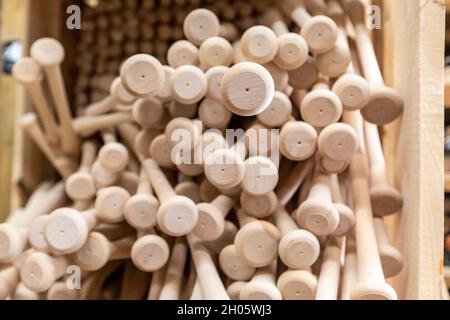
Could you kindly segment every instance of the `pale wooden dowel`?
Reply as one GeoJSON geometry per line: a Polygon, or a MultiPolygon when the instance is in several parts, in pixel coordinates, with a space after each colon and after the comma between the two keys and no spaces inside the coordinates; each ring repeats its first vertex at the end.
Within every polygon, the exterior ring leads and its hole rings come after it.
{"type": "Polygon", "coordinates": [[[324,0],[305,0],[305,4],[308,11],[312,13],[311,14],[315,16],[317,15],[326,14],[327,12],[327,7],[329,7],[329,2],[327,2],[324,0]]]}
{"type": "Polygon", "coordinates": [[[354,129],[346,123],[333,123],[324,128],[320,133],[318,137],[318,149],[321,154],[331,160],[338,161],[345,161],[349,160],[358,147],[357,135],[354,129]]]}
{"type": "Polygon", "coordinates": [[[103,167],[99,162],[100,161],[95,161],[91,168],[91,174],[95,182],[97,188],[99,189],[103,188],[108,187],[114,184],[118,181],[120,177],[119,173],[115,173],[103,167]]]}
{"type": "Polygon", "coordinates": [[[237,232],[237,227],[232,222],[227,220],[226,222],[225,220],[225,226],[223,234],[216,240],[208,242],[204,242],[205,247],[213,254],[217,255],[218,254],[219,254],[222,249],[228,245],[233,243],[234,241],[235,236],[237,232]]]}
{"type": "Polygon", "coordinates": [[[300,107],[300,111],[303,119],[316,128],[322,128],[338,121],[342,114],[342,104],[337,95],[333,92],[329,90],[329,79],[325,77],[321,77],[314,85],[311,92],[306,95],[303,100],[300,107]]]}
{"type": "Polygon", "coordinates": [[[76,169],[76,165],[74,161],[64,156],[57,156],[55,152],[51,147],[45,137],[38,123],[36,115],[32,113],[28,113],[21,116],[20,122],[21,128],[23,128],[30,138],[36,143],[58,173],[66,180],[76,169]]]}
{"type": "Polygon", "coordinates": [[[339,177],[334,173],[331,177],[331,187],[333,202],[335,207],[338,212],[339,216],[339,224],[336,230],[332,234],[332,236],[337,237],[346,235],[353,227],[355,223],[355,216],[353,211],[350,207],[346,205],[341,192],[341,188],[339,182],[339,177]]]}
{"type": "MultiPolygon", "coordinates": [[[[23,284],[23,282],[21,282],[17,284],[17,286],[14,291],[11,295],[11,299],[14,300],[19,300],[23,301],[28,300],[41,300],[42,298],[42,294],[36,292],[30,289],[23,284]]],[[[70,290],[75,292],[77,291],[75,290],[70,290]]],[[[77,300],[75,299],[70,299],[73,300],[77,300]]]]}
{"type": "Polygon", "coordinates": [[[95,134],[97,132],[102,130],[107,129],[121,123],[128,122],[133,122],[133,117],[131,112],[118,112],[109,114],[96,116],[87,116],[79,117],[73,120],[73,126],[76,132],[82,137],[88,137],[95,134]]]}
{"type": "Polygon", "coordinates": [[[230,279],[237,281],[247,281],[252,277],[256,270],[256,268],[247,265],[246,261],[244,260],[237,254],[235,244],[230,244],[223,248],[220,252],[219,256],[218,263],[223,273],[230,279]]]}
{"type": "Polygon", "coordinates": [[[243,116],[251,116],[263,112],[269,105],[274,95],[275,89],[275,84],[272,77],[267,69],[258,64],[251,62],[242,62],[235,65],[228,70],[222,78],[221,91],[222,100],[231,112],[243,116]]]}
{"type": "Polygon", "coordinates": [[[139,99],[133,104],[132,108],[132,112],[134,120],[143,128],[149,128],[162,129],[166,126],[170,119],[170,116],[168,111],[160,101],[154,98],[149,98],[147,99],[139,99]]]}
{"type": "Polygon", "coordinates": [[[242,208],[252,217],[261,219],[269,217],[274,211],[276,207],[277,203],[277,196],[274,192],[270,192],[266,194],[262,195],[255,195],[245,192],[247,191],[242,191],[240,197],[240,203],[242,208]]]}
{"type": "Polygon", "coordinates": [[[226,128],[230,121],[232,117],[232,113],[225,106],[221,101],[214,100],[207,97],[202,101],[198,110],[199,115],[199,119],[202,121],[203,125],[209,128],[213,128],[221,130],[226,128]]]}
{"type": "Polygon", "coordinates": [[[340,300],[350,300],[351,292],[353,288],[358,282],[358,273],[357,258],[356,249],[355,236],[352,230],[345,239],[345,253],[341,284],[340,288],[341,292],[340,300]]]}
{"type": "Polygon", "coordinates": [[[225,218],[230,211],[233,207],[234,203],[233,199],[224,195],[220,195],[210,203],[198,203],[197,205],[199,216],[197,224],[193,231],[194,234],[200,239],[204,241],[212,241],[217,239],[223,234],[225,227],[225,218]]]}
{"type": "Polygon", "coordinates": [[[43,79],[43,73],[41,68],[35,60],[28,57],[24,57],[15,63],[12,71],[14,78],[22,84],[23,84],[31,98],[35,107],[36,111],[43,126],[46,138],[51,145],[56,146],[60,143],[60,138],[59,129],[54,116],[51,111],[50,106],[45,96],[42,85],[43,79]]]}
{"type": "Polygon", "coordinates": [[[122,83],[128,92],[129,91],[133,96],[144,98],[150,96],[154,96],[164,87],[165,79],[165,72],[160,62],[152,56],[145,54],[137,54],[129,58],[123,63],[120,71],[120,75],[122,83]]]}
{"type": "Polygon", "coordinates": [[[245,166],[242,154],[245,149],[245,141],[241,136],[236,143],[232,147],[219,149],[212,152],[204,159],[204,169],[205,175],[210,182],[217,188],[230,189],[240,184],[245,174],[245,166]]]}
{"type": "Polygon", "coordinates": [[[230,66],[233,61],[233,50],[232,46],[227,39],[221,37],[215,36],[216,37],[211,37],[202,42],[198,52],[200,64],[203,68],[208,69],[212,67],[221,65],[226,66],[230,66]]]}
{"type": "Polygon", "coordinates": [[[240,300],[282,300],[281,294],[276,285],[276,277],[277,261],[273,261],[271,264],[265,267],[258,269],[255,274],[249,282],[241,289],[240,296],[240,300]]]}
{"type": "Polygon", "coordinates": [[[383,273],[386,278],[390,278],[395,276],[401,272],[403,268],[403,259],[402,255],[390,242],[389,238],[383,218],[374,218],[374,225],[377,242],[377,245],[380,256],[381,264],[383,269],[383,273]]]}
{"type": "MultiPolygon", "coordinates": [[[[196,182],[192,181],[184,181],[177,184],[174,189],[177,194],[183,196],[185,196],[191,199],[196,204],[200,203],[199,185],[196,182]]],[[[186,176],[190,178],[192,177],[188,176],[186,176]]],[[[181,169],[180,172],[182,171],[181,169]]]]}
{"type": "MultiPolygon", "coordinates": [[[[358,266],[358,282],[352,290],[351,295],[351,299],[397,299],[397,295],[394,289],[389,285],[385,281],[378,251],[372,213],[369,189],[368,174],[365,156],[361,148],[354,154],[350,163],[351,188],[353,197],[356,220],[355,228],[358,266]]],[[[358,131],[357,127],[360,126],[357,111],[352,113],[344,112],[344,121],[352,126],[358,131]]]]}
{"type": "Polygon", "coordinates": [[[324,75],[335,78],[345,73],[348,69],[351,63],[351,55],[347,37],[347,33],[345,28],[346,18],[345,14],[341,6],[336,0],[328,1],[327,15],[334,20],[338,28],[338,33],[335,45],[332,49],[325,53],[320,54],[316,56],[317,68],[324,75]]]}
{"type": "Polygon", "coordinates": [[[126,147],[121,143],[119,143],[115,133],[113,129],[106,129],[101,131],[102,141],[103,139],[104,145],[100,149],[98,156],[98,160],[101,165],[108,170],[115,173],[123,171],[128,164],[130,159],[129,153],[126,147]]]}
{"type": "Polygon", "coordinates": [[[129,259],[131,248],[135,240],[136,240],[134,236],[130,236],[111,242],[103,235],[98,232],[91,232],[82,248],[77,251],[74,255],[76,264],[79,265],[82,270],[87,271],[95,271],[100,269],[107,264],[108,261],[115,260],[120,260],[129,259]]]}
{"type": "Polygon", "coordinates": [[[317,235],[320,236],[328,235],[334,232],[338,226],[339,222],[339,216],[337,210],[333,205],[330,182],[330,177],[316,170],[311,189],[306,201],[301,204],[297,212],[297,221],[301,227],[303,227],[317,235]]]}
{"type": "Polygon", "coordinates": [[[177,238],[174,243],[171,251],[171,255],[170,259],[168,263],[164,284],[162,288],[160,293],[159,300],[177,300],[180,298],[182,281],[183,279],[183,271],[185,266],[187,253],[188,249],[186,241],[184,238],[177,238]]]}
{"type": "Polygon", "coordinates": [[[174,68],[177,68],[183,65],[192,65],[196,66],[199,62],[199,51],[197,47],[189,41],[185,40],[178,40],[172,44],[167,52],[167,60],[169,65],[174,68]]]}
{"type": "Polygon", "coordinates": [[[403,204],[403,198],[399,191],[390,183],[388,179],[387,170],[379,134],[378,128],[374,125],[365,121],[364,126],[365,139],[367,150],[367,154],[370,165],[370,192],[372,208],[374,215],[382,217],[388,215],[393,214],[400,210],[403,204]]]}
{"type": "Polygon", "coordinates": [[[168,169],[173,169],[175,166],[171,158],[171,154],[172,148],[169,142],[166,138],[166,134],[160,134],[155,137],[150,144],[149,150],[149,154],[152,159],[157,162],[160,167],[168,169]]]}
{"type": "Polygon", "coordinates": [[[62,208],[56,210],[51,213],[45,227],[45,237],[50,248],[61,254],[68,254],[76,252],[84,245],[89,234],[89,231],[93,229],[97,223],[97,218],[93,209],[81,212],[70,208],[62,208]]]}
{"type": "Polygon", "coordinates": [[[314,300],[316,295],[317,284],[317,280],[315,276],[308,270],[287,270],[281,274],[278,278],[277,282],[277,286],[285,300],[314,300]]]}
{"type": "Polygon", "coordinates": [[[242,281],[234,281],[236,282],[232,282],[227,288],[227,293],[229,296],[231,300],[240,300],[240,293],[242,289],[247,283],[248,282],[242,281]]]}
{"type": "Polygon", "coordinates": [[[273,60],[278,50],[278,40],[276,34],[270,28],[260,25],[256,25],[258,26],[253,26],[245,31],[241,38],[240,43],[241,49],[244,56],[247,60],[261,64],[267,63],[273,60]]]}
{"type": "Polygon", "coordinates": [[[51,256],[45,253],[39,252],[33,252],[26,257],[20,270],[20,277],[22,282],[30,289],[36,292],[43,292],[48,290],[54,282],[66,274],[66,269],[70,263],[69,258],[65,256],[51,256]]]}
{"type": "Polygon", "coordinates": [[[220,194],[219,190],[210,183],[208,179],[204,178],[199,187],[199,194],[201,202],[210,202],[214,199],[220,194]]]}
{"type": "Polygon", "coordinates": [[[207,86],[206,97],[207,97],[216,101],[220,101],[221,103],[220,87],[222,79],[224,75],[229,69],[228,67],[218,65],[220,66],[215,66],[208,69],[205,73],[205,75],[207,79],[207,86]]]}
{"type": "Polygon", "coordinates": [[[198,122],[192,120],[187,118],[179,117],[171,120],[167,125],[164,131],[166,139],[172,147],[177,147],[177,148],[185,151],[192,150],[198,145],[201,139],[202,132],[198,122]]]}
{"type": "Polygon", "coordinates": [[[163,102],[167,102],[171,100],[172,100],[171,85],[172,77],[175,70],[175,69],[170,66],[165,65],[164,64],[163,69],[165,75],[165,79],[163,87],[157,92],[156,97],[158,99],[163,102]]]}
{"type": "Polygon", "coordinates": [[[194,44],[198,46],[205,40],[209,38],[214,36],[218,36],[220,31],[220,23],[216,15],[211,11],[206,9],[200,8],[202,9],[196,9],[192,11],[186,16],[184,20],[183,27],[184,34],[187,39],[194,44]]]}
{"type": "Polygon", "coordinates": [[[281,13],[276,8],[272,7],[267,10],[262,18],[263,23],[270,27],[275,33],[277,37],[278,49],[273,62],[279,67],[285,70],[294,70],[300,68],[306,61],[308,57],[308,46],[304,38],[300,35],[296,33],[290,32],[282,17],[281,13]]]}
{"type": "Polygon", "coordinates": [[[249,193],[256,195],[263,195],[273,191],[278,183],[278,169],[272,160],[266,157],[262,156],[254,156],[249,158],[244,162],[245,168],[245,172],[241,184],[243,189],[249,193]]]}
{"type": "Polygon", "coordinates": [[[194,104],[198,102],[205,96],[207,89],[207,80],[205,75],[203,71],[198,67],[191,65],[182,65],[176,69],[172,76],[171,83],[172,95],[175,100],[181,103],[186,104],[194,104]]]}
{"type": "Polygon", "coordinates": [[[157,223],[156,218],[159,205],[159,201],[153,194],[152,189],[145,171],[141,168],[140,181],[136,194],[130,197],[125,207],[125,214],[124,212],[125,219],[132,227],[138,230],[147,230],[154,227],[157,223]]]}
{"type": "Polygon", "coordinates": [[[318,135],[316,130],[313,126],[306,122],[300,121],[295,121],[291,120],[284,124],[280,131],[279,142],[279,147],[281,154],[291,161],[302,161],[311,157],[317,149],[317,139],[318,135]]]}
{"type": "Polygon", "coordinates": [[[337,27],[334,21],[327,17],[322,15],[311,16],[306,9],[302,0],[284,0],[281,4],[283,11],[287,15],[293,20],[295,24],[301,27],[301,34],[307,43],[310,51],[316,54],[324,53],[333,48],[337,38],[337,27]]]}
{"type": "Polygon", "coordinates": [[[200,285],[203,298],[207,300],[229,300],[229,297],[219,275],[209,252],[194,235],[190,234],[187,237],[191,253],[195,266],[197,274],[200,275],[198,278],[200,285]]]}
{"type": "Polygon", "coordinates": [[[120,77],[116,77],[111,84],[110,89],[110,95],[98,102],[86,107],[85,114],[89,116],[99,115],[107,113],[115,108],[120,104],[126,105],[130,105],[137,99],[125,90],[122,84],[120,77]]]}
{"type": "Polygon", "coordinates": [[[17,268],[13,266],[10,266],[0,270],[0,299],[3,300],[7,298],[13,291],[19,283],[20,281],[20,277],[19,272],[17,268]]]}
{"type": "Polygon", "coordinates": [[[317,80],[319,75],[314,58],[308,55],[306,62],[300,67],[296,69],[292,70],[291,69],[288,73],[289,78],[287,83],[295,89],[309,89],[317,80]]]}
{"type": "Polygon", "coordinates": [[[124,221],[124,210],[126,204],[130,197],[130,193],[124,187],[116,186],[104,188],[98,190],[97,195],[95,202],[95,213],[98,218],[105,222],[112,223],[118,223],[124,221]]]}
{"type": "Polygon", "coordinates": [[[166,233],[173,236],[179,236],[184,235],[192,231],[198,220],[198,211],[194,202],[189,198],[181,196],[177,196],[172,187],[155,161],[151,159],[147,159],[142,162],[142,165],[161,204],[158,210],[157,216],[158,226],[166,233]]]}
{"type": "Polygon", "coordinates": [[[65,184],[65,189],[67,194],[72,200],[77,201],[86,200],[90,199],[94,197],[96,193],[96,189],[95,182],[90,173],[91,167],[95,161],[98,148],[95,142],[90,140],[88,140],[82,143],[81,152],[82,156],[80,164],[78,171],[71,175],[67,180],[65,184]]]}
{"type": "Polygon", "coordinates": [[[219,36],[224,38],[231,42],[235,41],[239,36],[239,32],[234,24],[230,22],[224,22],[226,23],[221,23],[220,27],[219,36]]]}
{"type": "Polygon", "coordinates": [[[308,231],[299,229],[296,224],[280,203],[278,205],[273,215],[275,223],[282,235],[282,237],[279,244],[278,251],[281,261],[288,267],[292,269],[303,269],[312,266],[320,255],[320,244],[315,235],[308,231]]]}
{"type": "Polygon", "coordinates": [[[247,215],[245,211],[239,208],[236,213],[241,227],[236,235],[234,242],[237,254],[250,266],[255,267],[262,267],[270,265],[276,258],[278,254],[278,244],[281,238],[281,235],[278,229],[272,224],[266,221],[258,220],[247,215]]]}
{"type": "Polygon", "coordinates": [[[133,145],[133,147],[139,158],[140,157],[149,158],[150,156],[150,145],[156,137],[160,132],[161,131],[150,128],[148,128],[137,132],[133,145]]]}
{"type": "Polygon", "coordinates": [[[343,5],[355,28],[357,47],[364,75],[370,85],[370,98],[367,104],[361,111],[364,118],[370,122],[379,125],[383,125],[391,122],[400,116],[403,111],[404,105],[403,99],[396,90],[386,87],[381,72],[370,36],[369,31],[366,26],[365,21],[366,3],[363,1],[348,1],[343,1],[343,5]]]}
{"type": "Polygon", "coordinates": [[[257,119],[264,125],[271,128],[280,127],[284,125],[290,119],[292,112],[292,104],[289,98],[285,93],[276,90],[272,101],[266,110],[262,112],[257,115],[257,119]]]}
{"type": "Polygon", "coordinates": [[[338,296],[339,283],[340,267],[341,248],[341,244],[339,240],[335,239],[329,239],[325,247],[324,252],[318,283],[316,294],[316,300],[337,300],[338,296]]]}
{"type": "Polygon", "coordinates": [[[304,162],[299,162],[290,170],[289,174],[286,178],[281,185],[278,186],[277,192],[277,196],[281,205],[284,206],[290,201],[299,188],[303,183],[306,179],[308,175],[313,169],[314,163],[312,159],[304,162]]]}
{"type": "Polygon", "coordinates": [[[316,165],[319,170],[325,174],[331,175],[334,174],[340,174],[344,172],[348,167],[350,160],[336,161],[324,156],[320,153],[316,153],[316,165]]]}
{"type": "Polygon", "coordinates": [[[32,44],[30,51],[33,58],[41,65],[44,70],[56,108],[61,127],[61,138],[62,148],[65,153],[75,156],[78,155],[80,147],[79,140],[76,134],[72,121],[71,109],[68,101],[61,69],[61,64],[64,59],[65,54],[64,47],[57,40],[50,38],[41,38],[32,44]]]}
{"type": "Polygon", "coordinates": [[[147,300],[158,300],[164,280],[166,271],[166,268],[162,268],[154,272],[153,273],[150,285],[149,292],[147,298],[147,300]]]}

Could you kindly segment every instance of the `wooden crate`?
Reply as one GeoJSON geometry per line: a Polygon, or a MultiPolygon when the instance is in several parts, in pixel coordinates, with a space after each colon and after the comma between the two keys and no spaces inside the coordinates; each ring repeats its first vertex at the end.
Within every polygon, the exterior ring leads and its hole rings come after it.
{"type": "MultiPolygon", "coordinates": [[[[443,299],[443,223],[444,201],[444,160],[443,156],[444,112],[444,57],[445,1],[409,0],[375,0],[375,4],[382,6],[383,20],[382,29],[376,32],[377,53],[383,52],[380,60],[383,66],[387,84],[397,88],[405,100],[405,111],[402,119],[384,129],[384,148],[392,179],[404,195],[404,207],[402,212],[390,219],[389,224],[393,237],[405,256],[405,270],[392,281],[402,299],[443,299]]],[[[11,198],[11,207],[17,207],[22,193],[48,174],[41,155],[11,122],[30,107],[22,89],[10,80],[2,78],[0,97],[1,116],[0,157],[0,212],[4,217],[7,211],[5,205],[7,196],[11,198]],[[14,148],[9,144],[14,136],[14,148]],[[12,172],[11,180],[8,172],[12,172]],[[3,80],[8,84],[3,86],[3,80]]],[[[61,39],[68,48],[72,46],[77,36],[76,32],[64,29],[65,0],[52,0],[52,5],[46,0],[3,0],[3,20],[15,19],[16,29],[3,29],[2,40],[7,32],[24,41],[26,50],[31,42],[41,36],[53,36],[61,39]]],[[[71,60],[69,53],[65,66],[70,73],[71,60]]]]}

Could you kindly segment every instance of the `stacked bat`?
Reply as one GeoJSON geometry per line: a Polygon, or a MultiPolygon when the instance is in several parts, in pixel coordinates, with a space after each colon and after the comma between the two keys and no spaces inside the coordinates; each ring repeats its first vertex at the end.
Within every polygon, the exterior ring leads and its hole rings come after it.
{"type": "Polygon", "coordinates": [[[20,125],[41,149],[63,180],[55,184],[44,183],[36,189],[24,208],[15,212],[0,227],[0,297],[15,299],[143,299],[396,299],[396,292],[384,281],[402,270],[402,255],[390,244],[383,218],[398,211],[402,205],[402,196],[388,181],[377,125],[383,125],[397,118],[402,112],[402,102],[395,90],[385,87],[364,20],[366,6],[363,0],[306,1],[285,0],[261,13],[260,25],[250,26],[235,43],[220,35],[221,23],[212,11],[202,8],[188,12],[183,24],[185,40],[177,40],[167,50],[167,66],[149,54],[134,54],[121,64],[120,75],[112,81],[109,96],[82,109],[78,117],[72,118],[60,70],[65,50],[56,40],[47,38],[36,41],[31,48],[31,57],[22,58],[14,67],[14,75],[26,88],[34,103],[35,112],[23,115],[20,125]],[[72,290],[68,284],[75,276],[68,271],[80,269],[81,290],[72,290]],[[43,87],[44,75],[49,85],[54,112],[43,87]],[[300,33],[290,32],[286,21],[290,20],[301,29],[300,33]]]}
{"type": "Polygon", "coordinates": [[[83,107],[90,103],[99,101],[108,94],[109,87],[122,61],[133,54],[140,53],[152,54],[163,63],[166,63],[167,50],[172,43],[183,38],[183,21],[187,14],[198,7],[203,6],[216,14],[221,22],[221,35],[233,42],[242,31],[256,24],[256,17],[267,9],[272,0],[233,1],[225,0],[206,1],[194,0],[101,0],[95,8],[87,7],[82,9],[82,30],[80,40],[77,46],[76,66],[78,71],[77,79],[74,85],[74,105],[76,109],[83,107]]]}

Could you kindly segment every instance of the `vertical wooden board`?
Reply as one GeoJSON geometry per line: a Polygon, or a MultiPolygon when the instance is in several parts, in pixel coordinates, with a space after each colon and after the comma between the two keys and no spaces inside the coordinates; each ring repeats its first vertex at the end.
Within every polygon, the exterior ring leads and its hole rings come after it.
{"type": "Polygon", "coordinates": [[[384,0],[384,66],[387,84],[397,88],[405,101],[405,109],[402,119],[385,128],[384,144],[387,160],[396,185],[404,194],[404,207],[398,218],[398,235],[396,240],[404,255],[405,268],[395,281],[400,298],[407,299],[440,299],[442,295],[442,283],[444,188],[444,161],[443,156],[444,126],[444,58],[445,6],[443,1],[419,0],[384,0]]]}

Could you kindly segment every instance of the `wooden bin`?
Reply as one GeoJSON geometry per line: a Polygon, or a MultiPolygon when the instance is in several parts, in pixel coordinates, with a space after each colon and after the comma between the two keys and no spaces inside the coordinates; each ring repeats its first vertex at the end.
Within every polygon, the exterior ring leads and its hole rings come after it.
{"type": "MultiPolygon", "coordinates": [[[[392,281],[402,299],[441,299],[443,295],[443,244],[444,176],[443,140],[444,130],[444,27],[445,11],[444,0],[435,1],[421,0],[375,0],[374,3],[382,7],[383,22],[381,30],[375,31],[375,44],[382,63],[387,84],[397,88],[405,100],[405,111],[402,119],[386,127],[384,137],[385,152],[392,179],[404,195],[403,211],[388,221],[395,242],[404,254],[405,264],[404,271],[392,281]]],[[[0,86],[0,170],[0,217],[19,205],[24,194],[24,189],[31,187],[49,174],[43,158],[17,128],[17,119],[22,112],[29,109],[29,103],[21,87],[16,85],[11,78],[2,75],[0,86]],[[12,149],[10,143],[13,139],[14,143],[12,149]]],[[[65,7],[77,1],[52,0],[50,6],[48,0],[3,0],[3,16],[2,41],[6,40],[5,35],[22,40],[27,51],[31,42],[42,36],[52,36],[58,38],[65,44],[68,56],[65,62],[66,71],[70,73],[72,62],[70,54],[78,32],[65,29],[65,7]]]]}

